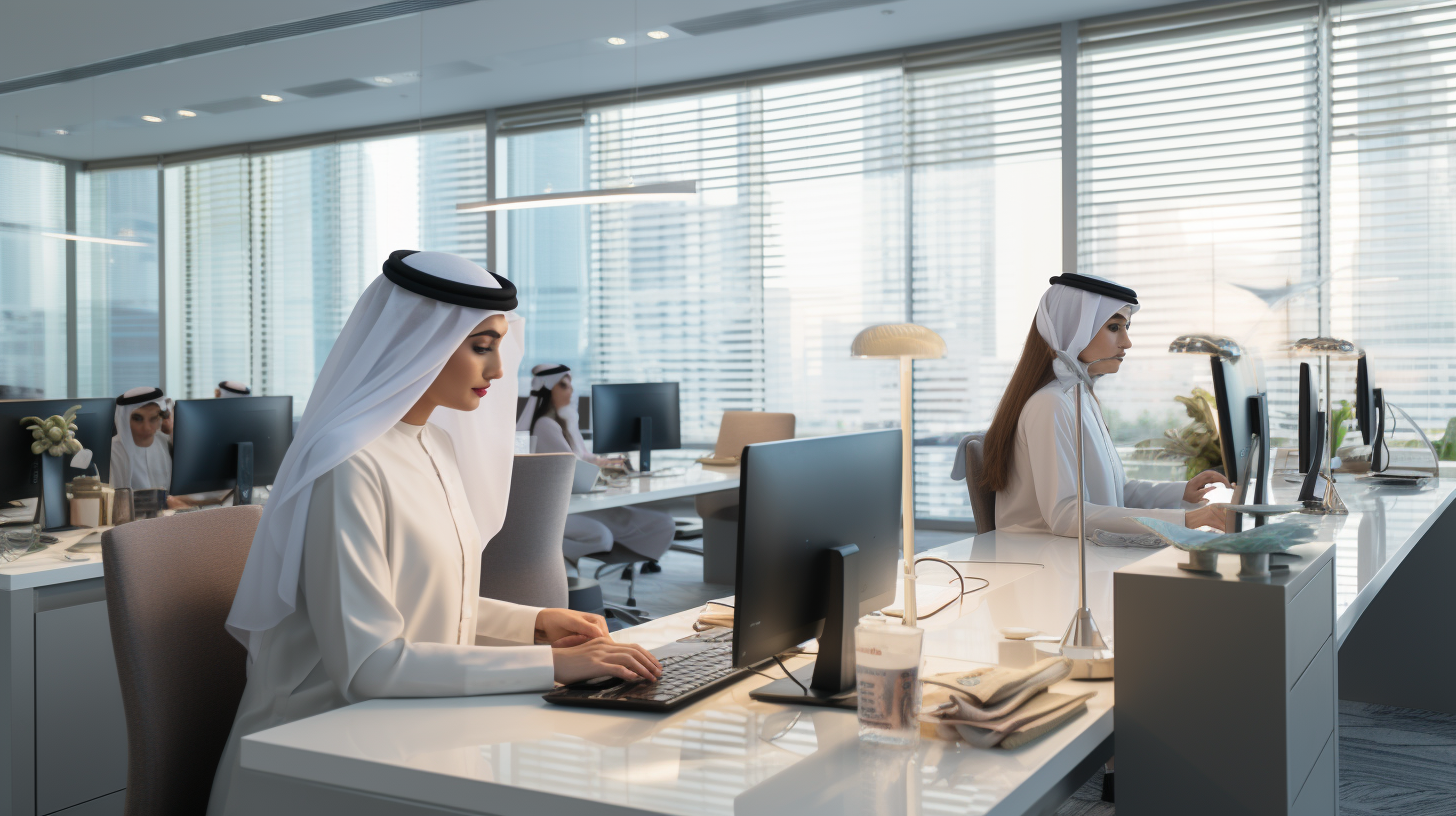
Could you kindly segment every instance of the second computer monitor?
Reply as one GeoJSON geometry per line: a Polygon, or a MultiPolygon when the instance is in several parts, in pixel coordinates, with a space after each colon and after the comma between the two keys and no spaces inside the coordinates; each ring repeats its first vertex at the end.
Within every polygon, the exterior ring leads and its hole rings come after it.
{"type": "Polygon", "coordinates": [[[1376,442],[1377,409],[1372,380],[1366,355],[1362,353],[1359,357],[1357,363],[1356,390],[1354,406],[1357,421],[1363,444],[1372,445],[1376,442]]]}
{"type": "Polygon", "coordinates": [[[651,469],[651,451],[655,449],[676,449],[680,447],[679,394],[678,382],[665,383],[626,383],[593,385],[591,397],[593,451],[598,454],[640,450],[639,467],[643,472],[651,469]],[[642,428],[649,428],[648,438],[643,439],[642,428]]]}
{"type": "Polygon", "coordinates": [[[1319,394],[1311,366],[1307,363],[1301,363],[1299,370],[1298,435],[1299,473],[1308,473],[1310,469],[1319,467],[1318,454],[1314,449],[1322,435],[1317,426],[1319,422],[1319,394]]]}
{"type": "MultiPolygon", "coordinates": [[[[900,551],[901,432],[896,429],[752,444],[742,449],[736,582],[734,662],[739,666],[752,666],[821,633],[829,616],[831,551],[851,544],[856,547],[858,587],[845,587],[845,594],[853,597],[860,615],[888,606],[894,601],[900,551]]],[[[821,640],[821,660],[829,657],[830,648],[821,640]]],[[[837,621],[852,631],[859,615],[854,620],[837,621]]]]}
{"type": "Polygon", "coordinates": [[[237,489],[236,504],[250,504],[253,485],[272,485],[292,437],[292,396],[272,396],[235,399],[178,400],[175,404],[171,493],[188,494],[227,489],[237,489]]]}

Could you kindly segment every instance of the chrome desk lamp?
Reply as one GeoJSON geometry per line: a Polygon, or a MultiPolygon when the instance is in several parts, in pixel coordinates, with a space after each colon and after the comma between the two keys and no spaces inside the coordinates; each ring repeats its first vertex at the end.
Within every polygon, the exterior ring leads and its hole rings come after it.
{"type": "Polygon", "coordinates": [[[900,366],[900,407],[902,438],[902,535],[904,566],[904,607],[903,624],[909,626],[917,625],[917,613],[915,596],[912,391],[912,361],[916,359],[937,359],[945,357],[946,343],[937,333],[919,324],[876,324],[863,330],[852,341],[850,356],[863,359],[898,359],[900,366]]]}
{"type": "Polygon", "coordinates": [[[1175,338],[1170,344],[1168,351],[1172,353],[1184,353],[1216,356],[1232,360],[1240,359],[1243,355],[1243,349],[1237,341],[1226,336],[1213,334],[1187,334],[1175,338]]]}
{"type": "Polygon", "coordinates": [[[1326,456],[1321,466],[1326,485],[1324,497],[1317,505],[1308,507],[1302,512],[1314,515],[1345,515],[1349,512],[1335,489],[1332,463],[1335,453],[1333,449],[1334,427],[1333,395],[1331,388],[1331,368],[1334,359],[1356,359],[1360,352],[1352,342],[1336,338],[1323,336],[1299,339],[1288,347],[1293,355],[1321,357],[1324,371],[1325,435],[1324,445],[1326,456]]]}

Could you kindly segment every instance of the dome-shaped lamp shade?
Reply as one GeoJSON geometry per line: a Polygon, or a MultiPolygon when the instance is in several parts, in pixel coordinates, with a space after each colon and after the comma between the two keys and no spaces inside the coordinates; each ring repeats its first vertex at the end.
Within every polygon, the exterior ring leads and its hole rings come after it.
{"type": "Polygon", "coordinates": [[[1301,339],[1290,345],[1290,351],[1295,355],[1328,355],[1334,358],[1353,358],[1359,356],[1359,350],[1352,342],[1337,338],[1321,336],[1301,339]]]}
{"type": "Polygon", "coordinates": [[[1243,352],[1237,341],[1223,335],[1207,334],[1191,334],[1178,336],[1170,344],[1169,353],[1185,353],[1209,355],[1234,360],[1241,358],[1243,352]]]}
{"type": "Polygon", "coordinates": [[[869,327],[861,331],[854,339],[851,346],[851,356],[858,358],[881,359],[936,359],[945,357],[946,344],[940,336],[928,328],[915,324],[882,324],[869,327]]]}

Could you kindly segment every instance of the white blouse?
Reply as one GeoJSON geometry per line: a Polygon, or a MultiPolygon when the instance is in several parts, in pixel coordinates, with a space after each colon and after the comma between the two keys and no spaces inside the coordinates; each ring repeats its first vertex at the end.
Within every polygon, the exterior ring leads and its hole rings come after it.
{"type": "MultiPolygon", "coordinates": [[[[1037,391],[1024,406],[1017,427],[1012,465],[1006,488],[996,495],[996,527],[1009,532],[1048,532],[1073,538],[1076,534],[1076,464],[1075,393],[1054,382],[1037,391]]],[[[1128,480],[1095,398],[1084,393],[1083,404],[1084,461],[1086,494],[1084,517],[1087,536],[1097,529],[1123,533],[1147,533],[1146,529],[1130,520],[1135,516],[1147,516],[1183,525],[1185,516],[1183,494],[1187,483],[1128,480]]]]}
{"type": "Polygon", "coordinates": [[[256,658],[248,666],[248,681],[215,779],[208,814],[237,814],[243,781],[234,786],[242,736],[361,701],[381,697],[437,697],[551,690],[554,674],[551,647],[532,645],[538,609],[479,597],[480,543],[448,435],[436,426],[399,424],[314,483],[305,530],[302,572],[296,610],[264,634],[256,658]]]}

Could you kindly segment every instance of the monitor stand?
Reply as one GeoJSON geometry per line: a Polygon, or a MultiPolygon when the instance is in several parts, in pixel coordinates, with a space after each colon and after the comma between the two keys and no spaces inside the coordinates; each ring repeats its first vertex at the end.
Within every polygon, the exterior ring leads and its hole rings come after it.
{"type": "Polygon", "coordinates": [[[252,441],[245,441],[236,444],[236,465],[234,505],[252,505],[254,468],[253,445],[252,441]]]}
{"type": "Polygon", "coordinates": [[[794,679],[787,678],[776,680],[751,692],[750,697],[758,701],[849,708],[857,708],[854,639],[854,631],[859,615],[859,551],[857,545],[845,545],[828,550],[828,587],[824,628],[818,642],[818,655],[813,664],[791,672],[794,679]]]}
{"type": "Polygon", "coordinates": [[[48,533],[75,530],[80,528],[69,524],[69,504],[65,490],[65,457],[52,456],[44,452],[37,455],[41,489],[37,504],[37,518],[41,523],[42,531],[48,533]]]}
{"type": "Polygon", "coordinates": [[[643,474],[651,474],[651,465],[652,417],[638,417],[639,427],[639,472],[643,474]]]}

